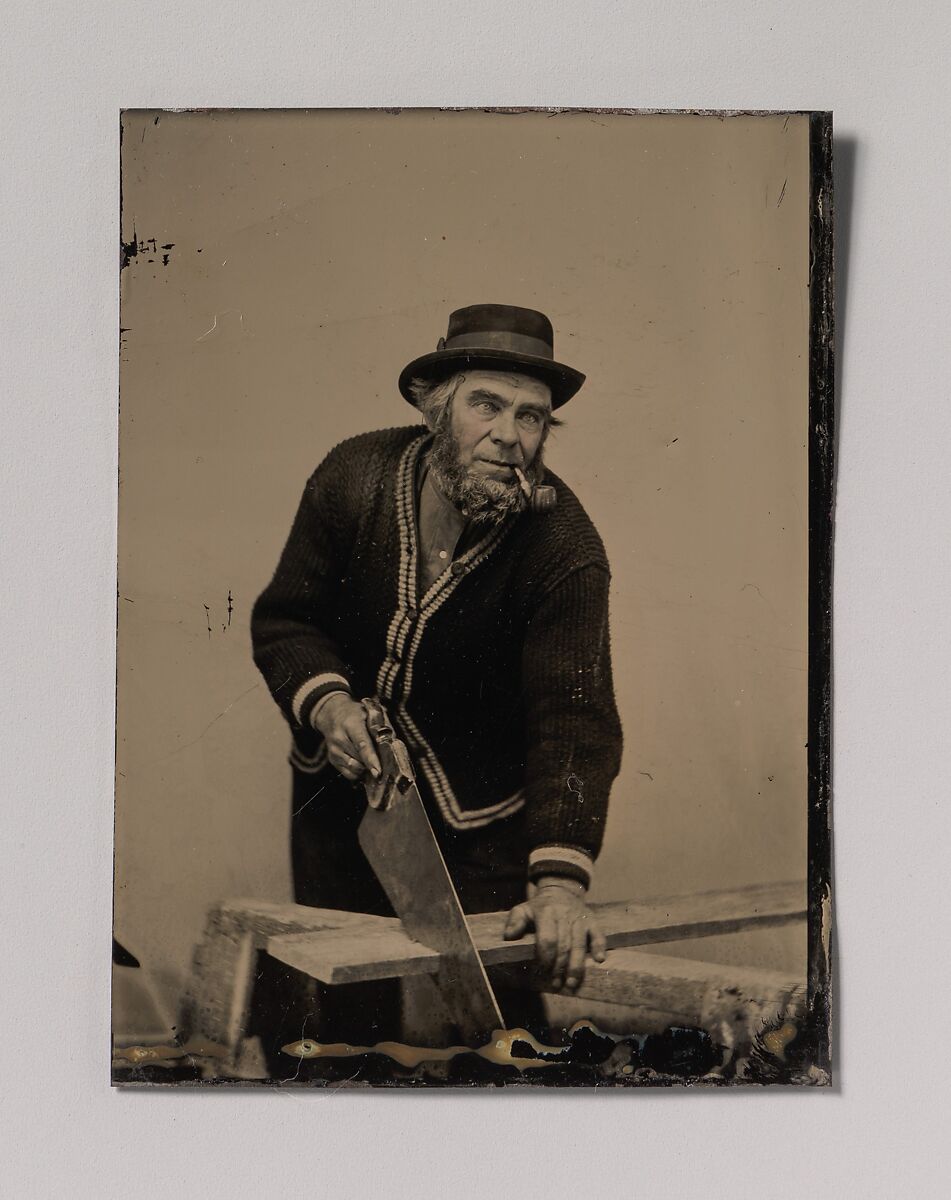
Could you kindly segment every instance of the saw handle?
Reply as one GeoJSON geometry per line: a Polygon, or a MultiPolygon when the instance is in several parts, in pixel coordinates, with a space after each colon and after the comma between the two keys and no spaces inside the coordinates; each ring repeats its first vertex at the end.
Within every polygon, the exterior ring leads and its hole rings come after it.
{"type": "Polygon", "coordinates": [[[367,728],[375,740],[390,740],[393,736],[393,730],[386,713],[379,701],[375,697],[362,699],[361,703],[366,713],[367,728]]]}
{"type": "Polygon", "coordinates": [[[369,807],[376,809],[387,809],[393,798],[394,790],[401,794],[416,781],[406,745],[395,736],[393,728],[383,707],[376,698],[366,698],[361,701],[365,711],[367,728],[373,740],[382,769],[378,779],[365,778],[365,786],[369,807]]]}

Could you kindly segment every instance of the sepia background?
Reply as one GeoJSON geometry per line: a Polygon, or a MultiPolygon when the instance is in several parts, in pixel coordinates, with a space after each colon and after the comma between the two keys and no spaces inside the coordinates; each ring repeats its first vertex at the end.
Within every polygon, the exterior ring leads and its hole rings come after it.
{"type": "MultiPolygon", "coordinates": [[[[589,376],[550,444],[549,461],[579,495],[604,539],[612,566],[613,659],[626,745],[594,888],[595,899],[640,898],[806,876],[806,796],[808,153],[806,118],[657,115],[252,111],[233,113],[128,113],[123,117],[121,343],[116,935],[140,960],[162,1008],[174,1012],[208,905],[226,895],[289,898],[287,729],[250,660],[249,610],[274,568],[306,478],[328,449],[350,434],[414,420],[395,383],[405,362],[435,347],[451,308],[486,301],[542,308],[555,324],[556,355],[589,376]]],[[[805,970],[805,931],[792,927],[680,945],[691,956],[805,970]]],[[[154,1022],[141,996],[118,994],[116,1027],[154,1022]]]]}

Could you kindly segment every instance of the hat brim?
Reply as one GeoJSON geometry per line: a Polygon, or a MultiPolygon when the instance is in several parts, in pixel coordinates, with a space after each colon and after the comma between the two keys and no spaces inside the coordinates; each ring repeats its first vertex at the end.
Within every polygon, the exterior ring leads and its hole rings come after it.
{"type": "Polygon", "coordinates": [[[410,387],[414,380],[423,379],[430,382],[437,382],[459,371],[466,370],[501,370],[526,374],[548,385],[551,391],[552,409],[558,408],[573,397],[585,381],[585,375],[572,368],[549,359],[503,350],[464,348],[450,348],[424,355],[406,366],[399,376],[399,389],[404,398],[415,406],[410,387]]]}

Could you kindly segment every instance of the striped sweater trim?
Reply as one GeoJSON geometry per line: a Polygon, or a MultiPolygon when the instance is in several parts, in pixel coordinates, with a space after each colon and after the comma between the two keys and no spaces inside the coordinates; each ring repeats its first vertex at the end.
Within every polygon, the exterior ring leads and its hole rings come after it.
{"type": "Polygon", "coordinates": [[[396,504],[399,530],[400,556],[397,587],[397,607],[388,630],[386,642],[387,655],[377,674],[377,691],[384,703],[395,703],[393,718],[402,736],[412,749],[444,819],[451,827],[461,830],[481,827],[519,810],[526,803],[522,789],[496,804],[470,810],[461,808],[436,754],[410,716],[407,706],[412,687],[414,662],[429,619],[453,593],[465,576],[484,562],[508,532],[511,522],[491,528],[480,541],[446,567],[419,601],[418,594],[418,521],[416,487],[416,467],[421,450],[431,437],[428,433],[412,440],[401,456],[396,479],[396,504]],[[401,668],[403,672],[402,688],[396,687],[401,668]]]}
{"type": "Polygon", "coordinates": [[[319,699],[318,693],[324,690],[342,690],[350,691],[350,685],[348,680],[340,674],[335,672],[325,672],[306,681],[299,687],[292,700],[291,708],[295,721],[300,725],[304,723],[304,710],[309,701],[319,699]]]}
{"type": "Polygon", "coordinates": [[[408,615],[413,609],[416,590],[417,562],[417,541],[415,533],[415,467],[419,452],[429,435],[424,434],[410,442],[400,458],[396,484],[397,523],[399,532],[400,556],[397,584],[397,605],[389,626],[386,643],[388,653],[380,667],[377,678],[377,694],[384,699],[390,699],[400,663],[399,659],[412,624],[412,618],[408,615]]]}
{"type": "Polygon", "coordinates": [[[327,766],[329,760],[326,743],[322,741],[315,755],[311,756],[304,755],[294,743],[288,759],[293,768],[305,774],[317,774],[327,766]]]}
{"type": "Polygon", "coordinates": [[[555,844],[547,844],[536,848],[530,853],[528,863],[528,877],[532,881],[546,875],[559,875],[576,879],[586,887],[590,885],[593,869],[593,860],[591,855],[577,847],[555,844]]]}

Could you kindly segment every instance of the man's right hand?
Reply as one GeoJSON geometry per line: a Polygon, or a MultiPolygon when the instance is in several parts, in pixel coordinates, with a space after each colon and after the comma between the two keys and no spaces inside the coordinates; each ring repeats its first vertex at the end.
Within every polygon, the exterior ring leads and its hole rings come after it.
{"type": "Polygon", "coordinates": [[[325,737],[330,762],[348,779],[354,782],[362,778],[367,769],[374,778],[378,778],[382,769],[366,724],[366,712],[362,705],[343,692],[332,696],[322,704],[313,719],[314,728],[325,737]]]}

